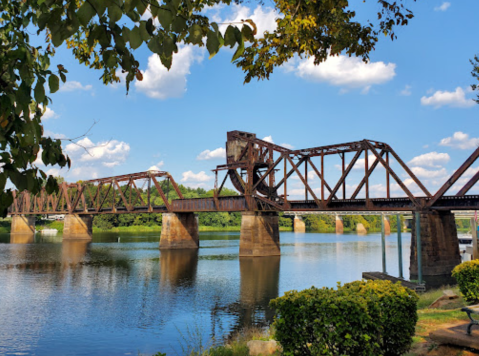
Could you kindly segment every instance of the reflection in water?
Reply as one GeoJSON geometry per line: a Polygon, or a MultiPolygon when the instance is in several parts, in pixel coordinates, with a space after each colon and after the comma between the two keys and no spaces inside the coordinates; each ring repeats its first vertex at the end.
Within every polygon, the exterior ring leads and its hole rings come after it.
{"type": "Polygon", "coordinates": [[[74,240],[65,240],[62,244],[62,264],[64,269],[69,267],[74,267],[80,263],[83,262],[88,251],[89,247],[91,243],[90,241],[74,240]]]}
{"type": "Polygon", "coordinates": [[[181,249],[179,250],[161,250],[160,255],[160,281],[161,285],[169,285],[172,287],[181,287],[194,285],[196,277],[198,262],[198,249],[181,249]]]}
{"type": "Polygon", "coordinates": [[[10,243],[13,244],[27,244],[34,243],[35,239],[35,235],[33,234],[22,234],[18,233],[16,234],[11,234],[10,237],[10,243]]]}
{"type": "MultiPolygon", "coordinates": [[[[0,354],[79,355],[103,354],[114,355],[163,353],[182,355],[181,336],[197,329],[205,344],[212,338],[219,340],[246,326],[267,324],[272,321],[273,311],[269,309],[269,301],[292,289],[301,290],[312,285],[334,287],[337,281],[345,283],[360,278],[363,271],[381,270],[381,234],[362,236],[354,235],[281,233],[282,256],[248,258],[238,256],[239,242],[237,233],[205,234],[201,236],[201,248],[196,250],[158,251],[158,234],[116,234],[95,236],[92,241],[62,241],[61,236],[18,239],[29,243],[18,243],[15,236],[0,237],[0,354]]],[[[387,239],[388,272],[397,276],[397,242],[395,236],[387,239]]],[[[404,268],[407,279],[410,234],[403,234],[404,268]]]]}
{"type": "Polygon", "coordinates": [[[280,256],[271,256],[267,257],[240,257],[240,273],[241,277],[240,290],[240,298],[241,312],[238,324],[242,326],[247,326],[266,323],[267,325],[273,321],[274,312],[269,306],[270,300],[278,297],[279,291],[280,256]]]}

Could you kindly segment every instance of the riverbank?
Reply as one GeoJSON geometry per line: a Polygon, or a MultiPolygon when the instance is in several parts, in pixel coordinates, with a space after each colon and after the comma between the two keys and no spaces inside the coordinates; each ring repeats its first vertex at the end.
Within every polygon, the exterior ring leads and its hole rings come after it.
{"type": "MultiPolygon", "coordinates": [[[[443,289],[452,289],[457,295],[461,295],[457,287],[434,290],[421,294],[418,304],[418,321],[416,327],[416,331],[410,352],[403,356],[438,356],[442,355],[453,356],[472,356],[477,354],[463,348],[444,345],[438,345],[429,338],[429,333],[442,327],[446,324],[456,323],[468,320],[466,313],[462,312],[460,309],[468,304],[460,297],[450,304],[436,309],[429,309],[430,305],[443,294],[443,289]]],[[[265,341],[274,339],[274,331],[271,326],[270,328],[247,328],[240,331],[227,339],[223,345],[210,347],[196,347],[191,343],[186,342],[187,355],[192,356],[248,356],[249,354],[247,343],[253,340],[261,340],[265,341]]],[[[280,355],[279,352],[273,355],[280,355]]]]}

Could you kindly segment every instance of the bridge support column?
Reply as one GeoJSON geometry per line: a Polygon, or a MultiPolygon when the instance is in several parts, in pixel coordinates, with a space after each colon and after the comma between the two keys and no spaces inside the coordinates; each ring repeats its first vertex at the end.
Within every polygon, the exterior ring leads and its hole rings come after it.
{"type": "Polygon", "coordinates": [[[35,235],[35,216],[15,215],[13,217],[12,215],[11,228],[11,234],[35,235]]]}
{"type": "Polygon", "coordinates": [[[391,233],[390,223],[389,218],[385,215],[383,216],[384,222],[384,229],[385,235],[390,235],[391,233]]]}
{"type": "Polygon", "coordinates": [[[64,222],[63,239],[82,240],[92,240],[92,221],[93,219],[91,215],[85,215],[69,214],[65,215],[64,222]]]}
{"type": "Polygon", "coordinates": [[[159,246],[160,249],[199,249],[199,238],[198,217],[193,213],[164,213],[162,219],[162,228],[159,246]]]}
{"type": "Polygon", "coordinates": [[[240,247],[239,256],[271,256],[280,255],[279,232],[279,217],[277,213],[261,212],[246,212],[242,214],[242,218],[240,238],[240,247]]]}
{"type": "Polygon", "coordinates": [[[367,231],[363,224],[362,223],[358,223],[356,227],[356,230],[357,234],[362,235],[367,235],[367,231]]]}
{"type": "Polygon", "coordinates": [[[336,234],[343,234],[344,232],[344,227],[342,217],[338,215],[336,215],[336,220],[335,224],[336,230],[336,234]]]}
{"type": "MultiPolygon", "coordinates": [[[[447,284],[455,284],[455,280],[451,276],[452,269],[461,262],[454,214],[449,211],[429,211],[420,213],[420,227],[422,270],[422,275],[427,287],[436,287],[447,284]]],[[[418,279],[418,263],[417,252],[416,219],[412,219],[411,245],[410,264],[410,279],[418,279]]]]}
{"type": "Polygon", "coordinates": [[[294,232],[303,233],[305,233],[305,224],[301,217],[302,216],[299,216],[295,215],[293,224],[294,228],[294,232]]]}

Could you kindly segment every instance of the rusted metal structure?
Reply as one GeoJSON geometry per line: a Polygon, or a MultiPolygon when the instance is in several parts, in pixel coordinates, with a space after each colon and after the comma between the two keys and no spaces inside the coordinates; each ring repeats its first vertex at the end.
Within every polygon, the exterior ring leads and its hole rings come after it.
{"type": "Polygon", "coordinates": [[[454,195],[446,195],[447,191],[457,182],[479,157],[479,147],[433,196],[393,149],[385,143],[367,140],[303,149],[290,149],[256,138],[255,134],[238,131],[227,132],[227,163],[213,170],[216,176],[214,196],[210,198],[185,199],[172,176],[168,172],[152,171],[92,180],[70,184],[62,182],[59,192],[51,195],[43,191],[34,196],[25,191],[15,195],[14,203],[8,212],[13,215],[46,214],[99,214],[185,212],[224,212],[243,211],[282,212],[353,211],[364,212],[444,210],[473,210],[479,208],[479,195],[466,195],[479,179],[479,171],[454,195]],[[383,198],[371,198],[370,177],[379,166],[384,167],[386,192],[383,198]],[[325,157],[334,156],[339,158],[341,177],[332,185],[326,176],[325,157]],[[348,193],[346,183],[353,169],[360,160],[364,161],[364,176],[354,191],[348,193]],[[292,200],[288,198],[288,179],[295,174],[304,188],[304,200],[292,200]],[[390,158],[395,160],[406,176],[419,187],[423,195],[415,196],[389,162],[390,158]],[[240,194],[236,196],[222,196],[221,192],[228,178],[240,194]],[[391,181],[395,181],[406,196],[397,198],[391,198],[391,181]],[[319,193],[315,192],[307,178],[311,172],[320,179],[319,193]],[[150,198],[153,189],[158,192],[163,204],[155,206],[150,198]],[[179,199],[168,199],[170,186],[176,193],[179,199]],[[365,198],[357,198],[363,189],[365,198]],[[225,174],[220,184],[218,179],[221,174],[225,174]],[[354,157],[347,162],[347,153],[354,157]],[[370,154],[375,158],[370,165],[370,154]],[[146,192],[147,200],[141,196],[146,192]],[[162,179],[168,183],[162,185],[162,179]]]}

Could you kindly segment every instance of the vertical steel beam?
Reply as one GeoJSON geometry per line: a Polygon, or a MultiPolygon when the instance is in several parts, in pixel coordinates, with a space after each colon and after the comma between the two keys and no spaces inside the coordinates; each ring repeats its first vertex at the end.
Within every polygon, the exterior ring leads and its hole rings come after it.
{"type": "MultiPolygon", "coordinates": [[[[345,154],[344,151],[341,155],[342,159],[342,176],[344,175],[345,169],[345,154]]],[[[342,191],[343,189],[342,195],[343,199],[346,199],[346,178],[343,183],[342,191]]]]}
{"type": "Polygon", "coordinates": [[[284,162],[284,195],[284,199],[285,205],[287,202],[287,168],[287,160],[285,155],[284,162]]]}
{"type": "Polygon", "coordinates": [[[416,226],[416,245],[417,261],[418,283],[418,284],[422,284],[422,256],[421,235],[420,216],[420,212],[415,212],[416,226]]]}
{"type": "Polygon", "coordinates": [[[475,218],[471,218],[470,223],[471,227],[471,231],[473,246],[473,255],[472,257],[474,260],[479,258],[478,244],[477,237],[478,239],[477,224],[475,218]]]}
{"type": "Polygon", "coordinates": [[[402,246],[402,236],[401,227],[400,214],[397,214],[397,240],[398,258],[399,278],[404,278],[403,275],[402,246]]]}
{"type": "Polygon", "coordinates": [[[386,274],[387,273],[386,266],[386,249],[385,242],[386,244],[385,237],[385,232],[384,215],[381,215],[381,240],[382,260],[382,272],[386,274]]]}
{"type": "Polygon", "coordinates": [[[368,173],[369,169],[368,158],[368,150],[367,147],[364,151],[365,155],[365,177],[366,179],[365,184],[366,190],[365,188],[365,193],[366,205],[370,204],[369,203],[369,177],[368,173]]]}
{"type": "MultiPolygon", "coordinates": [[[[390,196],[390,174],[388,170],[386,170],[386,181],[387,197],[389,200],[390,196]]],[[[386,163],[389,167],[389,152],[386,152],[386,163]]]]}
{"type": "Polygon", "coordinates": [[[305,163],[305,183],[306,181],[305,190],[305,199],[307,202],[308,198],[308,191],[307,187],[308,183],[308,160],[306,160],[305,163]]]}
{"type": "Polygon", "coordinates": [[[324,193],[324,151],[322,151],[321,154],[321,201],[324,205],[324,198],[325,200],[324,193]]]}

